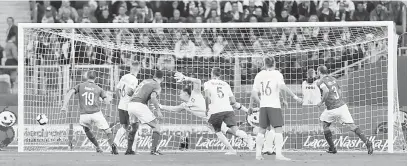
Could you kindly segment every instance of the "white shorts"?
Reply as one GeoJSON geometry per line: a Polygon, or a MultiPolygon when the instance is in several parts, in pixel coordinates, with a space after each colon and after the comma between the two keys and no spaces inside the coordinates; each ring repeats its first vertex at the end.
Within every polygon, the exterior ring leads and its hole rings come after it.
{"type": "Polygon", "coordinates": [[[91,128],[92,124],[93,124],[98,128],[102,130],[104,130],[109,129],[109,125],[101,111],[91,114],[82,114],[80,115],[80,119],[79,121],[80,125],[86,127],[91,128]]]}
{"type": "Polygon", "coordinates": [[[128,103],[128,110],[129,116],[131,116],[133,115],[137,117],[142,124],[151,122],[156,119],[155,115],[153,113],[149,108],[148,106],[142,103],[136,102],[132,102],[128,103]]]}
{"type": "Polygon", "coordinates": [[[330,110],[324,110],[320,117],[320,121],[322,121],[330,123],[335,122],[337,119],[339,123],[344,124],[353,124],[354,122],[353,118],[352,117],[346,104],[344,104],[344,105],[338,108],[330,110]]]}
{"type": "MultiPolygon", "coordinates": [[[[228,129],[229,129],[225,123],[223,123],[222,122],[221,131],[223,134],[227,134],[228,129]]],[[[213,131],[215,131],[211,124],[207,123],[209,124],[207,124],[209,128],[213,131]]]]}

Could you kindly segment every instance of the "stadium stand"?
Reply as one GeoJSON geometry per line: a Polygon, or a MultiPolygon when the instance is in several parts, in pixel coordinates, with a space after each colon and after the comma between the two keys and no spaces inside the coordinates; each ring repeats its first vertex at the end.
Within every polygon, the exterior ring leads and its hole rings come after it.
{"type": "MultiPolygon", "coordinates": [[[[136,1],[74,1],[65,0],[61,1],[29,1],[29,11],[24,14],[30,13],[31,22],[36,23],[172,23],[199,23],[204,22],[213,23],[236,22],[316,22],[339,21],[394,21],[400,27],[400,32],[406,32],[406,6],[403,2],[391,1],[354,1],[350,0],[306,1],[245,0],[235,1],[147,1],[140,2],[136,1]]],[[[193,56],[185,57],[182,52],[184,47],[180,47],[183,36],[187,36],[186,41],[190,49],[199,49],[209,55],[205,60],[211,63],[232,61],[228,58],[224,58],[231,50],[231,41],[236,45],[252,45],[252,49],[240,50],[244,52],[255,52],[259,49],[263,52],[269,52],[261,45],[270,44],[277,46],[283,43],[269,43],[276,40],[282,36],[268,36],[268,34],[259,34],[236,41],[229,40],[233,38],[214,35],[200,38],[195,35],[199,32],[180,32],[181,39],[164,42],[171,42],[168,49],[172,49],[175,53],[175,64],[188,65],[190,60],[202,58],[193,56]],[[244,43],[235,43],[239,41],[244,43]]],[[[341,68],[344,64],[337,61],[347,61],[349,56],[353,56],[353,62],[366,55],[365,51],[360,49],[353,54],[347,54],[339,55],[335,50],[306,53],[300,56],[284,55],[277,58],[279,61],[278,66],[290,84],[299,84],[305,75],[292,75],[290,70],[306,70],[305,65],[313,65],[328,64],[331,71],[341,68]],[[337,59],[320,57],[334,55],[341,58],[337,59]],[[321,58],[316,61],[316,56],[321,58]]],[[[106,59],[101,48],[88,46],[84,43],[77,43],[75,58],[76,63],[97,64],[123,64],[128,60],[128,56],[119,55],[120,51],[115,50],[111,59],[106,59]],[[86,57],[90,54],[95,57],[86,57]]],[[[60,50],[58,55],[49,55],[42,49],[35,49],[35,56],[28,58],[25,63],[45,64],[44,59],[60,59],[59,62],[63,64],[68,63],[70,58],[59,56],[68,51],[64,42],[55,42],[58,44],[52,44],[51,36],[45,34],[44,40],[35,41],[38,45],[32,47],[41,48],[45,45],[60,50]]],[[[313,40],[318,45],[334,45],[341,41],[325,41],[321,36],[326,32],[322,29],[316,33],[310,32],[291,32],[294,37],[283,41],[284,47],[281,52],[299,47],[303,47],[302,40],[313,40]]],[[[131,41],[135,46],[155,49],[156,44],[151,41],[164,41],[156,39],[169,34],[165,32],[147,33],[152,35],[142,36],[131,41]]],[[[242,80],[244,84],[251,83],[247,81],[252,74],[260,70],[261,66],[257,65],[256,60],[250,59],[242,62],[242,80]]],[[[10,76],[10,87],[14,87],[15,75],[10,69],[0,69],[10,76]]],[[[115,32],[107,32],[111,35],[106,38],[113,41],[124,40],[116,38],[115,32]]],[[[185,67],[184,70],[208,70],[185,67]]],[[[406,42],[401,41],[401,45],[406,47],[406,42]]],[[[199,77],[208,77],[207,74],[199,77]]],[[[16,18],[18,14],[13,13],[16,18]]]]}

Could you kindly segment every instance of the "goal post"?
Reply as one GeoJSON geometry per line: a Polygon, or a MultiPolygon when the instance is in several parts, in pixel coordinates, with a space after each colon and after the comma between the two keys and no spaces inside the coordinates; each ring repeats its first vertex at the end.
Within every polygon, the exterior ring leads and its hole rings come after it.
{"type": "MultiPolygon", "coordinates": [[[[301,83],[304,79],[305,69],[315,68],[319,65],[330,65],[330,72],[338,78],[344,91],[345,99],[356,122],[373,142],[377,151],[386,151],[390,153],[403,150],[402,134],[398,116],[398,106],[396,76],[396,39],[394,22],[324,22],[280,23],[225,23],[221,24],[209,23],[176,24],[172,23],[158,24],[106,24],[102,23],[90,24],[43,24],[21,23],[18,27],[19,80],[18,135],[18,151],[94,151],[78,124],[79,116],[77,102],[74,98],[70,103],[69,114],[60,112],[57,99],[62,97],[69,89],[83,80],[82,75],[86,70],[97,70],[97,82],[104,90],[114,92],[114,88],[121,76],[128,71],[129,64],[136,60],[142,62],[143,68],[138,79],[150,78],[155,69],[165,70],[166,75],[160,100],[161,104],[171,105],[180,104],[178,92],[184,84],[176,83],[171,76],[176,70],[201,79],[203,82],[209,79],[210,69],[215,66],[222,68],[224,77],[232,86],[237,100],[244,105],[248,105],[251,86],[254,77],[261,68],[263,56],[274,56],[277,60],[277,67],[284,75],[286,84],[301,96],[301,83]],[[35,122],[34,117],[41,113],[46,114],[50,120],[49,124],[41,126],[35,122]],[[54,70],[41,70],[45,64],[53,66],[54,70]],[[56,91],[54,84],[63,89],[56,91]],[[36,68],[37,73],[28,69],[36,68]],[[60,74],[55,74],[57,67],[60,74]]],[[[162,138],[160,142],[163,151],[179,151],[180,145],[188,142],[190,151],[223,151],[223,147],[204,121],[188,112],[164,112],[162,138]]],[[[285,151],[322,151],[327,149],[318,120],[320,113],[318,108],[304,108],[288,98],[289,108],[285,110],[285,151]]],[[[356,137],[341,125],[334,125],[335,143],[341,151],[364,151],[364,144],[356,137]]],[[[110,104],[102,105],[102,111],[114,130],[118,129],[117,105],[115,101],[110,104]]],[[[137,135],[139,139],[136,145],[140,151],[148,151],[150,144],[150,129],[143,125],[137,135]]],[[[246,124],[245,113],[236,111],[239,127],[253,135],[252,127],[246,124]]],[[[247,150],[242,140],[229,135],[230,142],[239,150],[247,150]]],[[[92,128],[103,148],[108,148],[105,143],[106,138],[101,131],[92,128]]]]}

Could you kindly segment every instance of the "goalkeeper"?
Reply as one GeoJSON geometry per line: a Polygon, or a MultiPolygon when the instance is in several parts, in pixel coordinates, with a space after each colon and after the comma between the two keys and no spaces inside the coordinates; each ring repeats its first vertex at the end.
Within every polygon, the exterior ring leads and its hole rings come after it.
{"type": "MultiPolygon", "coordinates": [[[[208,121],[208,117],[206,115],[206,109],[205,100],[201,92],[201,80],[199,79],[184,76],[182,73],[178,72],[175,75],[175,79],[178,80],[177,82],[187,81],[192,82],[193,86],[187,86],[180,91],[180,97],[183,103],[177,106],[161,106],[162,109],[170,111],[180,111],[185,110],[190,112],[194,115],[208,121]]],[[[235,134],[224,122],[220,130],[224,133],[229,133],[243,139],[247,144],[249,149],[253,151],[254,143],[252,137],[247,135],[244,131],[238,130],[235,134]]],[[[249,112],[246,108],[239,103],[235,103],[233,106],[236,110],[241,110],[245,112],[249,112]]],[[[230,145],[225,145],[231,148],[233,147],[230,145]]]]}

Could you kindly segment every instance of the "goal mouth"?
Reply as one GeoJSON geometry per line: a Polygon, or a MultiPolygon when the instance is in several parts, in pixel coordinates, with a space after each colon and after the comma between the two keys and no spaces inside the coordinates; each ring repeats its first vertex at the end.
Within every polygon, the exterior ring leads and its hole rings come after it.
{"type": "MultiPolygon", "coordinates": [[[[300,96],[302,92],[301,85],[305,77],[305,70],[322,65],[328,65],[331,72],[339,81],[354,120],[374,143],[376,151],[402,151],[405,147],[400,126],[401,116],[396,114],[398,106],[395,77],[396,71],[396,46],[394,38],[394,24],[390,22],[338,22],[322,23],[308,22],[301,25],[294,23],[277,23],[175,24],[132,24],[19,24],[19,62],[19,72],[19,106],[18,127],[18,143],[14,142],[11,146],[17,146],[20,151],[95,151],[79,124],[78,99],[71,99],[68,112],[59,111],[64,94],[75,85],[84,80],[83,73],[90,69],[97,72],[96,83],[106,91],[114,92],[120,77],[129,71],[131,62],[138,61],[142,63],[142,70],[138,80],[151,78],[155,70],[159,69],[165,71],[165,79],[160,97],[160,104],[173,105],[180,104],[179,91],[183,87],[172,78],[175,70],[204,81],[209,79],[212,66],[222,68],[223,79],[230,83],[237,101],[247,106],[250,92],[254,77],[263,65],[263,56],[273,56],[277,61],[276,67],[283,73],[287,85],[300,96]],[[41,126],[34,120],[38,114],[46,114],[49,120],[48,124],[41,126]],[[387,122],[386,127],[377,127],[382,122],[387,122]]],[[[164,118],[161,122],[163,128],[161,134],[160,146],[163,151],[182,151],[188,145],[188,151],[221,151],[226,149],[218,140],[205,121],[186,111],[178,112],[164,112],[164,118]]],[[[327,148],[319,121],[320,111],[315,107],[302,106],[288,98],[289,108],[284,110],[285,124],[284,130],[285,144],[284,149],[288,151],[322,151],[327,148]]],[[[337,150],[356,152],[365,151],[365,144],[341,125],[333,125],[337,150]]],[[[118,130],[117,104],[102,104],[101,109],[114,131],[118,130]]],[[[142,126],[138,133],[137,148],[141,151],[149,151],[151,131],[147,126],[142,126]]],[[[234,136],[228,135],[230,143],[238,150],[247,151],[246,143],[234,136]]],[[[93,128],[93,132],[103,148],[109,148],[103,132],[93,128]]],[[[253,134],[253,126],[241,122],[239,128],[253,134]]],[[[235,111],[238,121],[246,122],[245,113],[241,111],[235,111]]],[[[119,147],[122,151],[126,146],[126,139],[122,139],[119,147]]]]}

